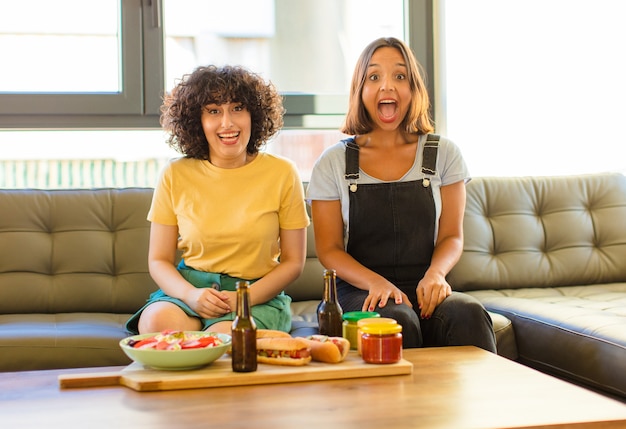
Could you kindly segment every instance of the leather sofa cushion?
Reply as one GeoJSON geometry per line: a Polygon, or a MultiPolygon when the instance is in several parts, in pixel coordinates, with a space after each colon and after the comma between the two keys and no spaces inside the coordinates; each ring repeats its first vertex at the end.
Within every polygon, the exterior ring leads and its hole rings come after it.
{"type": "Polygon", "coordinates": [[[62,313],[58,314],[16,314],[0,315],[0,371],[16,371],[61,368],[109,366],[127,365],[132,361],[121,351],[118,342],[129,334],[125,333],[124,324],[131,314],[87,313],[62,313]]]}
{"type": "Polygon", "coordinates": [[[449,280],[455,290],[538,288],[617,282],[626,282],[626,177],[621,174],[606,173],[593,175],[509,178],[475,178],[467,184],[467,203],[464,221],[464,253],[449,275],[449,280]]]}
{"type": "Polygon", "coordinates": [[[549,373],[626,397],[626,375],[624,358],[626,354],[626,283],[612,283],[571,287],[492,290],[468,292],[478,298],[488,310],[502,314],[512,321],[515,329],[519,362],[549,373]]]}

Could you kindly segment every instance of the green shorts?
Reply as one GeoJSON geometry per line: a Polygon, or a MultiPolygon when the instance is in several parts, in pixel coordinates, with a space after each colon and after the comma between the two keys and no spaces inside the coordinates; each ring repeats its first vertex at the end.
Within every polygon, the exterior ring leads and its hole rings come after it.
{"type": "MultiPolygon", "coordinates": [[[[291,298],[282,291],[280,294],[265,303],[253,306],[251,312],[258,328],[280,330],[288,333],[291,328],[291,298]]],[[[144,309],[149,305],[155,302],[164,301],[173,303],[180,307],[187,315],[198,318],[202,324],[202,330],[205,330],[217,322],[234,320],[236,313],[232,312],[220,317],[207,319],[202,318],[183,301],[169,296],[159,289],[151,294],[145,305],[130,318],[126,324],[127,331],[132,334],[137,334],[139,317],[144,309]]],[[[236,291],[236,282],[244,279],[235,278],[224,274],[204,272],[187,267],[182,260],[178,267],[179,272],[189,282],[198,288],[213,287],[217,286],[221,290],[236,291]]],[[[252,284],[257,280],[247,280],[252,284]]]]}

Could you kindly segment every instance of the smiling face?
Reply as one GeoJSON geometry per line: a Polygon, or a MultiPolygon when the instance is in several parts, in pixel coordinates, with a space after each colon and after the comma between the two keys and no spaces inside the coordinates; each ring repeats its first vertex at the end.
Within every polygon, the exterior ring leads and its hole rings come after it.
{"type": "Polygon", "coordinates": [[[249,111],[239,103],[232,103],[216,104],[209,104],[202,109],[201,122],[204,133],[209,145],[210,162],[214,165],[224,168],[236,168],[245,165],[247,158],[247,147],[251,134],[251,116],[249,111]]]}
{"type": "Polygon", "coordinates": [[[361,96],[362,101],[370,117],[375,128],[386,130],[392,130],[398,128],[407,114],[411,100],[411,91],[407,67],[403,55],[398,49],[390,47],[381,47],[374,52],[368,65],[361,96]]]}

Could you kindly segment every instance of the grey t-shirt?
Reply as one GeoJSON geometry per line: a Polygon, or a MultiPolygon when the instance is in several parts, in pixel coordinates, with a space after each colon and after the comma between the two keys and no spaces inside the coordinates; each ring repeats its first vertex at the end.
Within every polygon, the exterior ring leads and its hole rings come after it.
{"type": "MultiPolygon", "coordinates": [[[[349,232],[349,182],[344,178],[345,170],[345,142],[341,141],[326,149],[315,163],[306,192],[306,201],[310,204],[312,200],[340,200],[344,227],[344,242],[347,243],[349,232]]],[[[435,242],[438,229],[438,224],[441,211],[441,199],[440,188],[460,181],[470,181],[469,172],[459,148],[449,139],[441,137],[439,144],[435,176],[428,176],[421,171],[423,150],[423,146],[426,140],[426,135],[421,135],[416,146],[417,151],[414,164],[408,172],[398,182],[421,180],[428,177],[432,188],[436,211],[436,223],[435,242]]],[[[368,175],[359,169],[360,178],[356,180],[356,184],[381,183],[389,183],[368,175]]]]}

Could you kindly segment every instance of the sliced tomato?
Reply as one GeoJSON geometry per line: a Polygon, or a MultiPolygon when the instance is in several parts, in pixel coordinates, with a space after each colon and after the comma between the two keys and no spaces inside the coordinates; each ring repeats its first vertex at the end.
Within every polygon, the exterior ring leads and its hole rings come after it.
{"type": "Polygon", "coordinates": [[[153,337],[150,337],[139,341],[133,344],[133,348],[147,348],[152,347],[157,340],[153,337]]]}
{"type": "Polygon", "coordinates": [[[198,339],[199,344],[200,343],[202,347],[213,347],[217,345],[221,344],[221,340],[219,340],[219,338],[212,336],[206,336],[198,339]]]}
{"type": "Polygon", "coordinates": [[[181,348],[185,349],[198,348],[202,348],[213,347],[221,344],[221,340],[219,338],[212,336],[206,336],[196,339],[192,340],[181,343],[181,348]]]}
{"type": "Polygon", "coordinates": [[[171,346],[167,341],[159,341],[156,345],[155,349],[156,348],[158,350],[166,350],[172,347],[171,346]]]}

